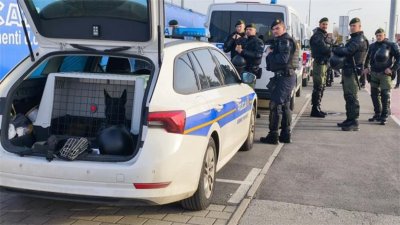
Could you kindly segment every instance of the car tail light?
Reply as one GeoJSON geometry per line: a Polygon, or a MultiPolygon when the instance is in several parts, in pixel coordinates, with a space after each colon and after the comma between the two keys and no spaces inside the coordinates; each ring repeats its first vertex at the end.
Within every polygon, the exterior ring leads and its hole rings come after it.
{"type": "Polygon", "coordinates": [[[149,126],[160,126],[164,128],[167,132],[183,134],[184,132],[186,117],[185,111],[165,111],[161,112],[150,112],[148,118],[148,122],[149,126]]]}
{"type": "Polygon", "coordinates": [[[134,187],[137,189],[156,189],[165,188],[172,182],[162,182],[160,183],[133,183],[134,187]]]}
{"type": "Polygon", "coordinates": [[[304,52],[303,51],[302,60],[303,65],[305,65],[307,62],[307,54],[308,53],[304,52]]]}

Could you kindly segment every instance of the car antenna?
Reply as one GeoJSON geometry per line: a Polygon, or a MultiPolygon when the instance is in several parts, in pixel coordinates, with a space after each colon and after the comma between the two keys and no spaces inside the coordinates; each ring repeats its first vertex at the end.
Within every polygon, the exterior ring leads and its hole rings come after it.
{"type": "Polygon", "coordinates": [[[25,22],[24,17],[23,17],[20,4],[18,2],[18,7],[21,18],[21,22],[23,27],[24,32],[27,43],[29,49],[31,61],[34,62],[35,60],[31,44],[30,39],[28,35],[28,33],[25,22]]]}

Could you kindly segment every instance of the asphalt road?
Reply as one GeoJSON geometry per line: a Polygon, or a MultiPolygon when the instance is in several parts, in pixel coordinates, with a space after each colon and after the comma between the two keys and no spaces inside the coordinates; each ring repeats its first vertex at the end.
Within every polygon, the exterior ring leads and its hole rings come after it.
{"type": "MultiPolygon", "coordinates": [[[[366,121],[374,113],[368,90],[360,90],[359,95],[361,108],[360,119],[360,132],[343,132],[335,124],[345,119],[344,102],[340,85],[336,82],[334,87],[327,88],[321,107],[330,114],[324,119],[309,117],[311,107],[309,106],[298,122],[293,133],[293,144],[284,145],[262,182],[240,222],[244,225],[273,224],[400,224],[400,150],[399,146],[400,134],[400,125],[392,120],[385,126],[366,121]]],[[[392,104],[399,104],[399,96],[392,95],[392,104]]]]}

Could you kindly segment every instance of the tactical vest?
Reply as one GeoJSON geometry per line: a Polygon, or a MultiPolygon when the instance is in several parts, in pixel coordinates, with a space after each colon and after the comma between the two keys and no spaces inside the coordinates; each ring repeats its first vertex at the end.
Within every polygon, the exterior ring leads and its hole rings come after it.
{"type": "Polygon", "coordinates": [[[290,54],[288,64],[284,65],[280,64],[273,64],[269,65],[269,67],[273,72],[282,71],[288,71],[286,70],[291,69],[296,70],[299,66],[299,57],[298,59],[299,53],[299,48],[296,43],[294,39],[287,34],[284,35],[286,36],[278,38],[274,43],[273,47],[274,51],[273,54],[285,54],[281,52],[283,48],[287,48],[284,46],[280,46],[286,44],[282,42],[285,39],[289,40],[291,48],[290,49],[290,54]]]}
{"type": "Polygon", "coordinates": [[[354,67],[354,63],[355,62],[356,67],[363,68],[364,63],[368,52],[369,44],[367,38],[362,34],[364,33],[361,33],[356,36],[351,38],[349,42],[349,43],[346,44],[346,46],[351,42],[356,42],[359,48],[353,56],[350,56],[346,57],[345,68],[352,68],[354,67]],[[353,62],[353,57],[354,59],[355,60],[353,62]]]}

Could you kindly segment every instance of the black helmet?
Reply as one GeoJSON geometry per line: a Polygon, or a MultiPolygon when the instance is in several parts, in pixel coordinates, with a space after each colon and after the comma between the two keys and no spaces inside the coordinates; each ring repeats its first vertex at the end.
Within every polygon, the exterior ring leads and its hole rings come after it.
{"type": "Polygon", "coordinates": [[[233,57],[232,62],[232,63],[235,67],[235,68],[239,69],[237,68],[244,68],[246,65],[246,60],[241,55],[237,55],[233,57]]]}
{"type": "Polygon", "coordinates": [[[386,67],[389,60],[390,55],[390,51],[389,50],[386,46],[382,46],[376,51],[374,56],[375,64],[378,67],[386,67]]]}
{"type": "Polygon", "coordinates": [[[344,65],[345,57],[340,57],[334,54],[330,57],[329,61],[330,67],[335,70],[342,69],[344,65]]]}
{"type": "Polygon", "coordinates": [[[132,154],[133,144],[133,139],[131,134],[126,128],[122,126],[115,125],[102,130],[97,137],[97,141],[99,145],[99,149],[101,154],[116,155],[128,155],[132,154]]]}

